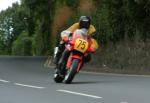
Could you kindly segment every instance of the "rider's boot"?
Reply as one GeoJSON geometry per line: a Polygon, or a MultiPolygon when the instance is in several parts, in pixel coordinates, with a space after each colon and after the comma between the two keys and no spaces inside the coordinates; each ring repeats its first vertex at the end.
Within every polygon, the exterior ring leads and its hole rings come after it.
{"type": "Polygon", "coordinates": [[[65,48],[65,44],[59,44],[59,46],[55,48],[54,55],[53,63],[57,65],[58,65],[58,63],[65,48]]]}
{"type": "Polygon", "coordinates": [[[60,74],[64,76],[66,75],[67,70],[66,69],[66,65],[68,58],[70,54],[70,53],[66,48],[62,54],[61,58],[59,60],[57,67],[60,71],[60,74]]]}

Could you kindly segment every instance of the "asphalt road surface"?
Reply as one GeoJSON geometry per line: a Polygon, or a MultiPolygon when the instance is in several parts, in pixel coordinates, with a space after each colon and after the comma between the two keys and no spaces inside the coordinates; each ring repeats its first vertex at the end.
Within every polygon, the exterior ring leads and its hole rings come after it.
{"type": "Polygon", "coordinates": [[[53,68],[44,68],[43,65],[45,61],[45,58],[39,57],[0,57],[0,103],[150,103],[150,77],[148,76],[131,76],[127,75],[105,74],[82,73],[80,73],[76,76],[72,84],[56,83],[53,80],[53,68]]]}

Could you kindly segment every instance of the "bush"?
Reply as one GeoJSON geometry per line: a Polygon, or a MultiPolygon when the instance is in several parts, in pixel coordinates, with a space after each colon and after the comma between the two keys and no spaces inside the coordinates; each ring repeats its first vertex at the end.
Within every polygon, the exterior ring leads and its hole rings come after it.
{"type": "Polygon", "coordinates": [[[26,56],[31,56],[32,54],[32,50],[31,52],[32,48],[32,43],[30,37],[29,38],[26,32],[22,32],[22,34],[19,34],[21,35],[17,38],[18,39],[14,41],[13,44],[12,49],[12,53],[13,55],[26,56]]]}
{"type": "Polygon", "coordinates": [[[4,40],[3,42],[0,38],[0,55],[3,55],[7,54],[5,50],[4,40]]]}

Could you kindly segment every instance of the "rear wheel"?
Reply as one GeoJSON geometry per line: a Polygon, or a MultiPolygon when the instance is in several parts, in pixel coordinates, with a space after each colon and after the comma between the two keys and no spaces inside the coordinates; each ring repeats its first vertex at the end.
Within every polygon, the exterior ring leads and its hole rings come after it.
{"type": "Polygon", "coordinates": [[[64,81],[64,76],[62,74],[61,76],[57,69],[56,70],[54,76],[54,81],[57,83],[62,83],[63,79],[64,81]]]}
{"type": "Polygon", "coordinates": [[[80,63],[78,59],[74,59],[72,62],[71,68],[69,69],[67,75],[65,77],[65,82],[66,84],[70,84],[72,81],[77,72],[77,70],[79,63],[80,63]]]}
{"type": "Polygon", "coordinates": [[[55,73],[54,76],[54,80],[56,83],[60,83],[64,80],[66,73],[66,61],[67,60],[63,59],[62,60],[56,67],[55,73]]]}

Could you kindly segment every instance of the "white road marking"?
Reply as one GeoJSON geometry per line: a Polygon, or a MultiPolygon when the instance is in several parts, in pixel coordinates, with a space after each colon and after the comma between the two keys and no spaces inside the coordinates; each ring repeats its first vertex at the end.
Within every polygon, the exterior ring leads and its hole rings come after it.
{"type": "Polygon", "coordinates": [[[0,82],[9,83],[10,81],[5,80],[1,79],[0,78],[0,82]]]}
{"type": "Polygon", "coordinates": [[[119,102],[122,103],[129,103],[127,102],[119,102]]]}
{"type": "Polygon", "coordinates": [[[16,85],[20,86],[33,88],[40,89],[44,89],[45,87],[34,86],[32,85],[28,85],[17,83],[13,83],[16,85]]]}
{"type": "Polygon", "coordinates": [[[98,96],[86,94],[82,93],[76,92],[65,90],[55,90],[59,92],[70,93],[71,94],[84,96],[93,98],[98,99],[103,98],[98,96]]]}

